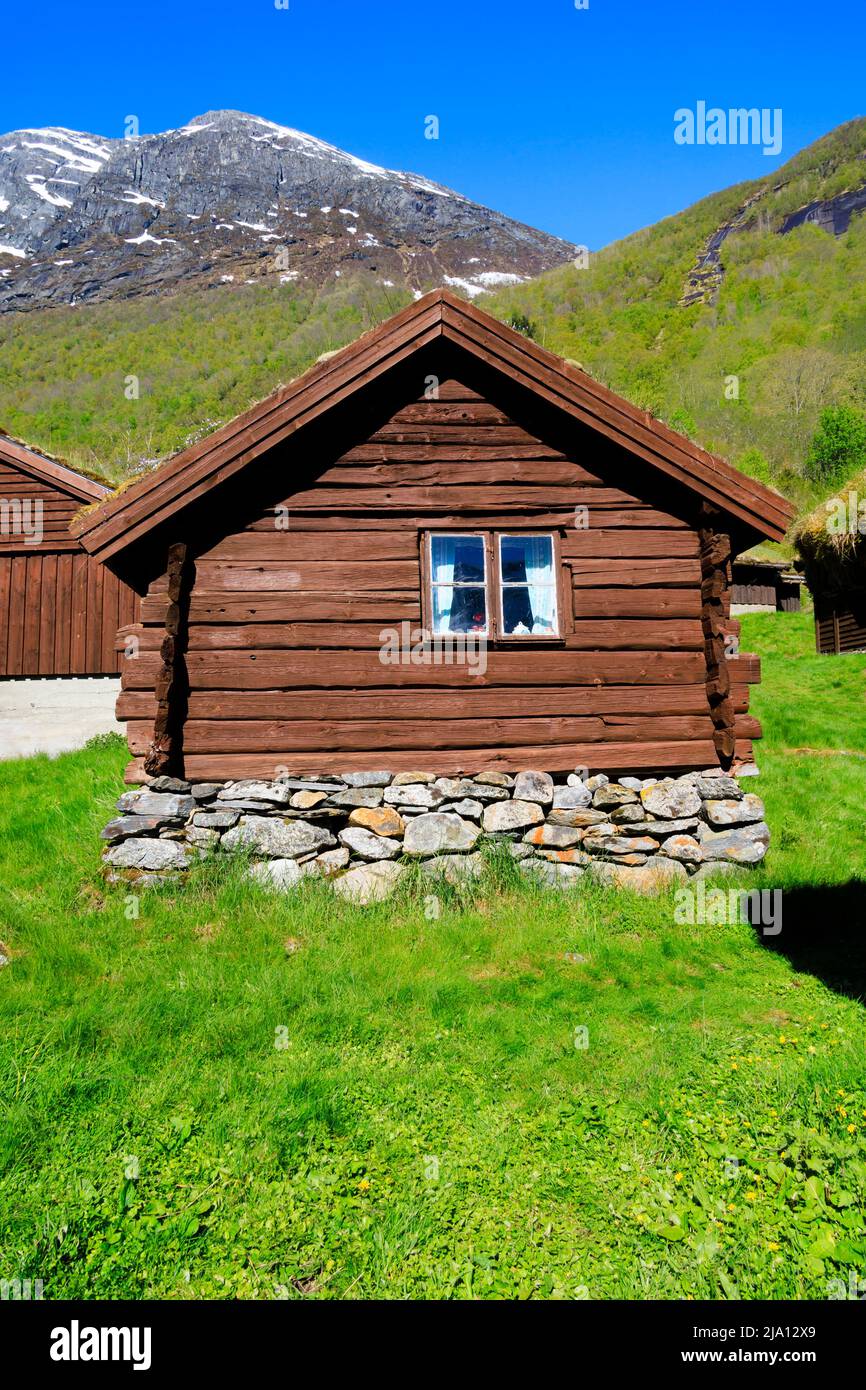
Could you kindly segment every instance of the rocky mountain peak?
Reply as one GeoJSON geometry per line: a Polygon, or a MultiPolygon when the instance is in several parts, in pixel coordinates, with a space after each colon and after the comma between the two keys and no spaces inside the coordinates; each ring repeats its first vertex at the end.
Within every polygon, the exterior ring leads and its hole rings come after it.
{"type": "Polygon", "coordinates": [[[226,110],[203,113],[178,129],[126,139],[111,139],[56,127],[17,131],[0,138],[0,311],[92,301],[170,290],[183,284],[207,285],[272,278],[321,285],[344,276],[372,276],[378,283],[406,286],[416,292],[446,282],[472,295],[498,284],[513,283],[569,259],[573,246],[485,208],[425,177],[372,164],[313,136],[248,113],[226,110]]]}

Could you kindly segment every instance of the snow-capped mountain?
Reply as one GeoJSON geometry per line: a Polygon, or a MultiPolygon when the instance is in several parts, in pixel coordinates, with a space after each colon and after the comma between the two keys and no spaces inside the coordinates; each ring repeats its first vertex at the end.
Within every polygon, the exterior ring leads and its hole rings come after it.
{"type": "Polygon", "coordinates": [[[109,139],[55,127],[18,131],[0,138],[0,311],[85,302],[224,282],[297,281],[319,285],[358,274],[418,291],[448,283],[469,294],[538,274],[575,254],[570,244],[505,217],[423,177],[376,166],[313,137],[252,115],[224,110],[199,116],[180,129],[128,139],[109,139]]]}

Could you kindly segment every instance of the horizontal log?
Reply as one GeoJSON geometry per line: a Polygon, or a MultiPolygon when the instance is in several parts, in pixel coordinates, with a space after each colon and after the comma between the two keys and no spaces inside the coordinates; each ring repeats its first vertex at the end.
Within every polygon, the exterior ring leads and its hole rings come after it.
{"type": "MultiPolygon", "coordinates": [[[[538,486],[516,484],[482,485],[474,486],[467,483],[457,486],[420,486],[328,487],[323,485],[295,491],[287,497],[285,504],[291,512],[302,511],[353,512],[374,509],[384,510],[447,512],[462,515],[495,511],[545,511],[555,508],[572,508],[585,501],[579,484],[538,486]]],[[[697,553],[697,538],[693,544],[697,553]]]]}
{"type": "Polygon", "coordinates": [[[642,559],[638,558],[616,559],[581,558],[569,560],[573,587],[577,588],[644,587],[687,587],[697,592],[700,581],[700,567],[697,560],[685,558],[671,559],[642,559]]]}
{"type": "MultiPolygon", "coordinates": [[[[411,590],[391,592],[306,594],[294,592],[290,594],[251,591],[243,594],[221,594],[204,591],[193,594],[190,605],[189,622],[207,624],[264,622],[284,620],[288,614],[299,621],[329,621],[340,622],[373,621],[381,622],[420,621],[421,609],[417,587],[411,590]]],[[[164,595],[156,594],[142,601],[142,618],[149,623],[161,623],[164,617],[166,600],[164,595]]]]}
{"type": "MultiPolygon", "coordinates": [[[[428,691],[402,690],[284,691],[250,690],[243,691],[193,690],[189,697],[189,719],[370,719],[378,724],[390,719],[421,719],[519,717],[530,711],[537,716],[597,716],[640,714],[677,715],[705,714],[708,709],[704,682],[690,686],[606,686],[437,689],[433,695],[428,691]]],[[[118,697],[118,719],[151,719],[155,710],[152,691],[126,690],[118,697]]],[[[731,697],[736,712],[743,713],[748,709],[748,686],[733,686],[731,697]]]]}
{"type": "Polygon", "coordinates": [[[700,596],[695,588],[620,588],[577,588],[573,590],[573,611],[576,618],[601,617],[633,617],[686,618],[699,619],[701,610],[700,596]]]}
{"type": "MultiPolygon", "coordinates": [[[[275,752],[414,749],[421,753],[464,747],[476,747],[486,738],[501,746],[543,745],[545,738],[560,743],[583,742],[628,742],[700,739],[712,735],[712,725],[708,711],[702,716],[618,718],[612,725],[599,718],[525,718],[482,720],[389,721],[377,727],[372,721],[333,720],[307,721],[187,721],[184,730],[184,751],[189,754],[207,752],[275,752]]],[[[153,734],[150,720],[128,724],[130,750],[136,754],[145,752],[153,734]]]]}
{"type": "Polygon", "coordinates": [[[624,530],[587,528],[569,530],[563,538],[561,545],[563,558],[577,560],[600,557],[609,558],[674,558],[679,557],[698,558],[698,540],[694,532],[688,529],[678,530],[624,530]]]}
{"type": "Polygon", "coordinates": [[[285,517],[275,515],[269,531],[243,531],[226,537],[200,555],[199,562],[206,560],[308,562],[377,562],[417,559],[419,552],[419,538],[417,533],[404,530],[367,532],[347,526],[345,533],[324,535],[294,528],[290,514],[287,528],[276,525],[285,517]]]}
{"type": "MultiPolygon", "coordinates": [[[[515,772],[528,767],[560,772],[587,766],[592,771],[659,772],[719,765],[711,737],[697,741],[654,743],[581,743],[567,746],[545,745],[502,749],[485,747],[437,752],[437,772],[450,775],[488,770],[515,772]]],[[[222,780],[245,777],[273,777],[278,769],[331,772],[371,769],[370,751],[339,753],[294,753],[277,759],[267,754],[190,754],[184,758],[184,776],[199,780],[222,780]]],[[[415,769],[419,758],[416,750],[390,752],[388,762],[393,772],[415,769]]],[[[125,779],[130,785],[144,781],[142,759],[136,759],[126,768],[125,779]]]]}
{"type": "MultiPolygon", "coordinates": [[[[556,449],[534,440],[522,444],[501,442],[473,442],[438,440],[435,445],[421,442],[411,443],[366,442],[349,448],[339,458],[340,463],[398,462],[429,463],[432,457],[441,462],[507,462],[513,460],[554,460],[569,462],[568,456],[556,449]]],[[[582,469],[588,479],[594,476],[582,469]]]]}
{"type": "Polygon", "coordinates": [[[210,591],[222,590],[235,591],[323,592],[407,590],[413,587],[417,593],[420,583],[420,561],[416,559],[402,561],[360,562],[300,561],[289,566],[275,562],[239,562],[202,560],[196,562],[196,587],[210,591]]]}
{"type": "MultiPolygon", "coordinates": [[[[524,650],[516,652],[488,651],[485,672],[476,674],[477,664],[383,664],[377,652],[299,652],[295,651],[211,653],[190,651],[186,662],[192,689],[247,689],[336,688],[453,687],[523,686],[529,677],[534,685],[597,685],[601,684],[692,685],[706,678],[703,654],[688,652],[591,652],[533,650],[530,655],[524,650]]],[[[145,652],[123,663],[124,688],[144,689],[153,683],[156,655],[145,652]]],[[[739,682],[750,682],[750,659],[740,657],[737,666],[739,682]]]]}

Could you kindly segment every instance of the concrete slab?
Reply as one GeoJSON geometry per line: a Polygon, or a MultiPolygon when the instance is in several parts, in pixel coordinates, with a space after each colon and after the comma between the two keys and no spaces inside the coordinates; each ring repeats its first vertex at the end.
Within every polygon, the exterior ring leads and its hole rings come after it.
{"type": "Polygon", "coordinates": [[[115,719],[115,703],[120,690],[120,677],[66,678],[0,680],[0,760],[31,756],[37,753],[46,753],[51,756],[80,748],[92,737],[105,732],[123,733],[124,729],[115,719]]]}

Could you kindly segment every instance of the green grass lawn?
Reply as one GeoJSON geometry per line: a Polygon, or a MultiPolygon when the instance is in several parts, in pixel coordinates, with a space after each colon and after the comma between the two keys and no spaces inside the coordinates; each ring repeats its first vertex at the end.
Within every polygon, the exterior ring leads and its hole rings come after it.
{"type": "Polygon", "coordinates": [[[815,657],[809,614],[747,618],[743,646],[763,653],[764,680],[753,703],[766,728],[758,754],[774,845],[752,884],[783,889],[783,933],[764,942],[750,926],[679,926],[672,896],[650,901],[588,887],[571,896],[536,891],[499,864],[472,890],[438,889],[440,914],[416,884],[387,905],[354,909],[315,884],[296,897],[274,897],[243,883],[237,868],[203,864],[186,887],[133,894],[100,881],[97,836],[119,791],[124,749],[112,739],[52,762],[39,758],[0,766],[0,936],[12,963],[0,971],[0,1277],[42,1279],[46,1298],[529,1298],[826,1298],[834,1280],[866,1275],[866,1107],[863,924],[866,887],[866,656],[815,657]]]}

